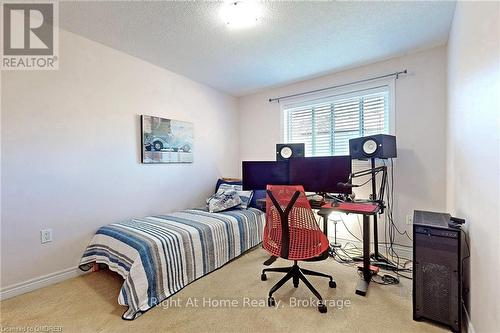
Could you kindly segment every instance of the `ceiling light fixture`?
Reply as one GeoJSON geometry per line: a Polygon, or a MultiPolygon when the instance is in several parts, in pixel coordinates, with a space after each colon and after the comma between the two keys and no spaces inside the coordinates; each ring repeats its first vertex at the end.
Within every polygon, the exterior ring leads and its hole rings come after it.
{"type": "Polygon", "coordinates": [[[259,19],[261,15],[261,7],[259,1],[252,1],[248,0],[246,1],[233,1],[224,3],[221,9],[220,14],[223,21],[231,28],[238,29],[247,28],[255,25],[259,19]]]}

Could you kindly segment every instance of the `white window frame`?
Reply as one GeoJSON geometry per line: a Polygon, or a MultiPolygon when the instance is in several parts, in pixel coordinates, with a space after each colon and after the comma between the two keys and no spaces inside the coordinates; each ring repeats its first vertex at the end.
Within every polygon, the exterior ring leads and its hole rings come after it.
{"type": "Polygon", "coordinates": [[[370,83],[355,84],[318,93],[315,93],[288,99],[280,104],[281,108],[280,109],[281,114],[280,119],[280,137],[282,141],[286,143],[287,139],[285,136],[285,110],[291,108],[298,107],[313,103],[321,103],[321,102],[333,99],[343,99],[358,96],[371,90],[375,91],[378,89],[382,89],[386,88],[388,92],[388,134],[392,135],[396,135],[395,125],[396,121],[395,108],[396,99],[395,98],[395,78],[391,79],[381,79],[368,82],[370,83]]]}

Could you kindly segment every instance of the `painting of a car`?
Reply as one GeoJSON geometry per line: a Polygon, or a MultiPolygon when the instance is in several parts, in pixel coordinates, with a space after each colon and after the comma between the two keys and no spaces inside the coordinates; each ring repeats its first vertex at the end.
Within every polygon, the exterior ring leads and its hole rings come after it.
{"type": "Polygon", "coordinates": [[[155,151],[159,151],[166,150],[164,151],[183,152],[191,152],[191,143],[187,142],[187,141],[180,138],[173,137],[172,135],[163,135],[159,136],[151,135],[145,143],[145,149],[148,151],[154,150],[155,151]]]}
{"type": "Polygon", "coordinates": [[[141,117],[142,131],[142,163],[189,163],[193,161],[193,124],[189,122],[180,121],[144,115],[141,117]]]}

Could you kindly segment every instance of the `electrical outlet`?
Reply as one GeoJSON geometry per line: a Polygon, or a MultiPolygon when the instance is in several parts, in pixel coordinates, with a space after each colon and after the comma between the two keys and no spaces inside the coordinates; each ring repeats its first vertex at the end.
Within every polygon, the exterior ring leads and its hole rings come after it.
{"type": "Polygon", "coordinates": [[[413,223],[413,215],[409,214],[407,215],[406,216],[406,224],[408,225],[412,225],[413,223]]]}
{"type": "Polygon", "coordinates": [[[40,231],[41,242],[42,244],[50,242],[52,242],[52,230],[50,229],[45,229],[40,231]]]}

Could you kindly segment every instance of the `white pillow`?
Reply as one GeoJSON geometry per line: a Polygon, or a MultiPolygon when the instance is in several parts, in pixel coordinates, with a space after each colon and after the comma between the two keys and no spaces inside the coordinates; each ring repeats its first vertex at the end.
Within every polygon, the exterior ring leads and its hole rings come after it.
{"type": "Polygon", "coordinates": [[[224,190],[219,188],[219,190],[215,194],[208,198],[206,202],[209,212],[218,212],[226,210],[240,205],[242,202],[236,191],[233,189],[228,189],[224,190]]]}
{"type": "Polygon", "coordinates": [[[241,205],[239,206],[243,209],[247,209],[250,203],[253,196],[253,191],[243,191],[242,189],[242,185],[238,185],[232,184],[223,183],[219,185],[219,190],[223,189],[224,190],[228,190],[232,189],[236,191],[241,200],[241,205]]]}

